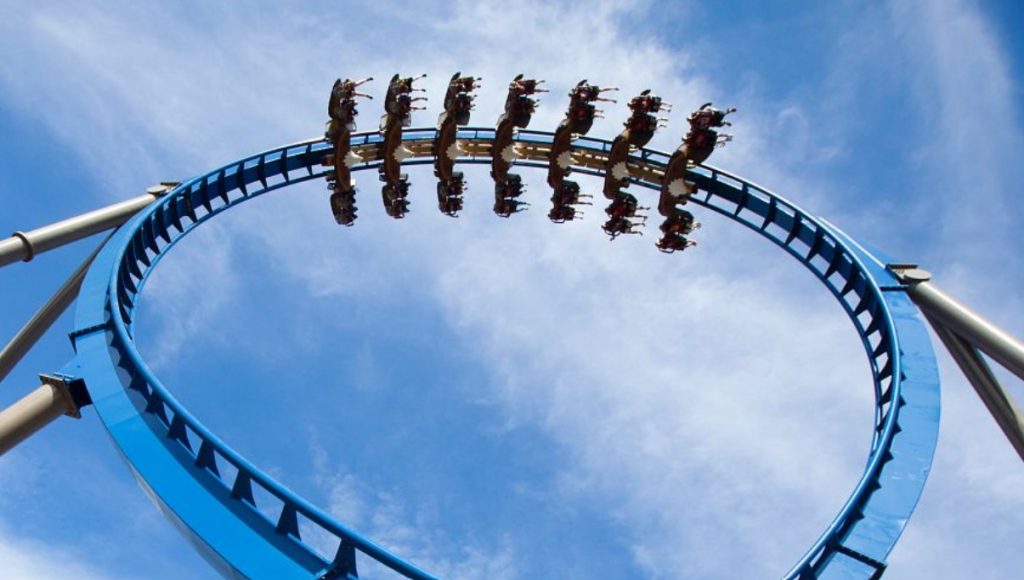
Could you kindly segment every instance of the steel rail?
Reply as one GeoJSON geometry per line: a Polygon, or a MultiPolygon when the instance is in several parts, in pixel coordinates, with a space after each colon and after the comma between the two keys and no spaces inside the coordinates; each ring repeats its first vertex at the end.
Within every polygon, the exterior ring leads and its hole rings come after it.
{"type": "MultiPolygon", "coordinates": [[[[324,176],[321,160],[331,147],[317,139],[256,154],[185,182],[131,220],[99,254],[83,285],[72,336],[78,356],[65,368],[65,375],[84,378],[101,419],[140,481],[166,513],[217,568],[227,575],[290,577],[356,577],[356,551],[410,578],[432,578],[429,574],[370,541],[305,501],[241,457],[183,408],[145,364],[134,345],[133,322],[137,300],[155,265],[177,242],[198,225],[233,206],[264,193],[324,176]],[[301,539],[299,520],[334,537],[339,547],[334,555],[322,553],[301,539]],[[254,486],[273,498],[271,506],[255,504],[254,486]]],[[[697,167],[687,175],[704,193],[691,202],[740,223],[776,244],[806,267],[827,287],[850,318],[861,339],[871,367],[875,403],[874,426],[866,469],[843,508],[788,577],[814,577],[826,572],[846,577],[877,577],[916,504],[929,471],[937,436],[939,405],[934,355],[924,326],[903,285],[882,263],[837,229],[768,190],[713,167],[697,167]]],[[[641,187],[659,189],[668,154],[643,149],[630,157],[631,179],[641,187]]],[[[583,137],[574,142],[572,152],[574,171],[602,176],[610,141],[583,137]]],[[[523,166],[546,167],[552,134],[521,130],[516,138],[523,166]]],[[[488,163],[493,128],[460,130],[467,156],[460,163],[488,163]]],[[[435,129],[407,129],[402,136],[413,155],[405,165],[430,163],[435,129]]],[[[377,168],[381,137],[375,132],[352,135],[351,149],[366,160],[353,171],[377,168]]]]}

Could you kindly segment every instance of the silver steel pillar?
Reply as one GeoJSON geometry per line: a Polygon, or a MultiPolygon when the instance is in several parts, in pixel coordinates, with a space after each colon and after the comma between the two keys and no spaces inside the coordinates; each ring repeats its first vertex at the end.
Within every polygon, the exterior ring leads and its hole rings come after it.
{"type": "Polygon", "coordinates": [[[930,317],[926,315],[937,334],[975,390],[997,423],[1020,457],[1024,461],[1024,416],[1002,388],[986,362],[970,344],[930,317]]]}
{"type": "Polygon", "coordinates": [[[954,299],[929,282],[930,275],[922,270],[914,269],[902,273],[901,277],[908,285],[908,292],[912,299],[930,316],[950,329],[1024,381],[1024,344],[954,299]]]}
{"type": "Polygon", "coordinates": [[[60,288],[32,317],[0,352],[0,383],[4,379],[25,354],[31,349],[38,340],[62,314],[74,300],[89,267],[96,256],[110,238],[108,235],[103,241],[65,282],[60,288]]]}
{"type": "Polygon", "coordinates": [[[57,378],[42,376],[43,384],[32,392],[0,413],[0,456],[62,415],[80,418],[78,407],[67,384],[62,380],[57,378]]]}
{"type": "Polygon", "coordinates": [[[29,261],[39,254],[122,224],[139,211],[167,192],[174,184],[168,183],[150,187],[146,194],[27,232],[15,232],[10,238],[0,241],[0,268],[16,261],[29,261]]]}
{"type": "Polygon", "coordinates": [[[931,274],[912,266],[890,266],[891,270],[907,285],[907,291],[912,300],[920,307],[928,321],[1020,457],[1024,461],[1024,415],[1001,385],[980,353],[985,353],[1002,366],[1024,380],[1024,344],[940,290],[929,282],[931,274]]]}

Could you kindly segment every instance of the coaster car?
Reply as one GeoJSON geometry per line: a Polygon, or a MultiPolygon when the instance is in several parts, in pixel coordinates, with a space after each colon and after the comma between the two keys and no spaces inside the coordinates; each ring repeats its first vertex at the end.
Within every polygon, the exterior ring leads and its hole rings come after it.
{"type": "Polygon", "coordinates": [[[605,166],[606,172],[602,191],[607,199],[614,199],[620,189],[628,187],[629,183],[628,157],[631,150],[645,146],[653,137],[655,131],[667,122],[667,118],[657,118],[652,114],[670,106],[663,103],[659,97],[652,95],[648,89],[632,99],[629,104],[632,114],[623,124],[625,128],[613,141],[605,166]]]}
{"type": "Polygon", "coordinates": [[[517,156],[514,138],[515,128],[525,128],[529,123],[538,101],[530,95],[546,91],[538,86],[544,82],[533,79],[525,79],[523,74],[519,74],[509,84],[504,111],[498,120],[495,131],[495,138],[491,148],[491,176],[495,183],[495,193],[496,199],[495,212],[507,218],[506,209],[512,205],[508,202],[520,196],[523,190],[521,178],[517,175],[510,173],[510,169],[517,156]],[[503,198],[506,202],[498,202],[503,198]]]}
{"type": "Polygon", "coordinates": [[[454,171],[455,160],[461,153],[457,140],[458,126],[468,124],[472,110],[474,97],[471,91],[478,89],[477,78],[461,76],[461,73],[455,73],[450,80],[444,100],[445,111],[439,117],[438,132],[433,144],[435,159],[435,176],[439,179],[438,190],[439,208],[447,215],[456,217],[458,209],[462,208],[461,194],[464,189],[463,174],[454,171]],[[459,197],[458,201],[446,199],[451,197],[459,197]]]}
{"type": "Polygon", "coordinates": [[[564,178],[569,174],[572,161],[570,150],[574,136],[586,134],[590,129],[594,119],[599,113],[592,103],[596,101],[617,102],[612,99],[601,97],[601,93],[611,91],[617,91],[617,88],[603,88],[590,84],[584,79],[577,84],[569,93],[570,103],[565,117],[556,130],[552,142],[549,158],[548,183],[552,188],[557,190],[564,178]]]}
{"type": "Polygon", "coordinates": [[[716,148],[722,146],[733,138],[729,135],[720,134],[713,128],[732,125],[724,117],[735,111],[735,107],[723,110],[712,108],[710,102],[703,105],[688,117],[690,131],[684,136],[683,141],[671,157],[664,173],[661,190],[662,200],[659,204],[659,209],[667,198],[691,195],[696,192],[696,185],[685,180],[686,172],[689,166],[700,164],[707,160],[716,148]]]}
{"type": "Polygon", "coordinates": [[[408,203],[405,199],[408,193],[408,176],[401,173],[401,161],[412,155],[411,151],[404,147],[402,141],[402,128],[410,125],[412,111],[424,109],[413,104],[417,101],[424,101],[426,97],[412,97],[411,93],[423,90],[413,88],[414,82],[426,76],[405,77],[395,74],[390,80],[385,99],[385,114],[381,119],[381,129],[384,138],[381,148],[382,163],[379,170],[381,179],[384,183],[382,190],[382,196],[387,214],[395,218],[402,218],[408,210],[408,203]]]}
{"type": "Polygon", "coordinates": [[[351,151],[351,133],[357,129],[355,119],[358,114],[355,99],[359,97],[372,98],[369,94],[358,92],[357,87],[372,80],[372,77],[357,81],[349,79],[335,81],[330,94],[328,106],[329,119],[325,133],[325,138],[332,146],[332,151],[323,158],[322,165],[332,168],[325,176],[328,183],[328,189],[334,192],[330,196],[332,212],[337,222],[342,225],[351,226],[356,218],[355,197],[355,188],[350,171],[351,166],[363,160],[351,151]]]}

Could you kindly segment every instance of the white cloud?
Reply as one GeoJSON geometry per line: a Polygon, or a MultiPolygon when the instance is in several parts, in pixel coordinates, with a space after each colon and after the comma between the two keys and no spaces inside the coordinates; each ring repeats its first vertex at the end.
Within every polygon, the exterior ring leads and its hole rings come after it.
{"type": "Polygon", "coordinates": [[[0,485],[6,491],[0,499],[0,577],[16,579],[30,579],[50,577],[87,579],[149,577],[181,577],[192,567],[191,577],[212,577],[214,572],[194,567],[203,561],[153,507],[148,498],[138,487],[115,452],[107,448],[107,436],[87,409],[81,422],[62,419],[3,457],[0,463],[0,485]]]}
{"type": "MultiPolygon", "coordinates": [[[[222,313],[233,302],[233,296],[244,290],[233,263],[232,238],[221,228],[213,226],[194,230],[166,264],[155,270],[142,295],[145,312],[165,312],[171,314],[151,320],[137,315],[135,333],[140,343],[150,355],[149,363],[156,367],[170,364],[179,359],[189,341],[207,330],[209,321],[222,313]]],[[[205,332],[206,338],[223,345],[230,338],[219,332],[205,332]]]]}
{"type": "Polygon", "coordinates": [[[0,529],[0,560],[4,578],[11,580],[35,580],[41,578],[74,578],[84,580],[101,580],[112,579],[117,577],[96,569],[90,563],[88,555],[66,547],[22,537],[8,529],[0,529]]]}
{"type": "MultiPolygon", "coordinates": [[[[513,551],[507,541],[495,547],[485,545],[478,541],[457,545],[445,530],[443,520],[434,507],[421,505],[407,506],[392,492],[373,489],[340,466],[321,445],[314,433],[310,448],[314,466],[313,481],[328,500],[324,508],[330,514],[385,548],[438,577],[456,580],[507,580],[517,577],[513,551]]],[[[394,572],[366,556],[357,556],[357,566],[361,578],[389,578],[395,576],[394,572]]],[[[330,541],[318,536],[316,542],[326,552],[330,550],[330,541]]]]}
{"type": "Polygon", "coordinates": [[[539,423],[573,458],[563,469],[565,499],[604,504],[622,523],[641,562],[655,577],[674,577],[679,572],[713,574],[720,564],[705,555],[734,551],[745,568],[731,571],[743,576],[779,575],[818,534],[857,478],[859,458],[865,455],[869,432],[870,386],[853,332],[823,292],[807,294],[811,278],[790,265],[770,273],[753,266],[761,260],[784,258],[752,247],[744,232],[725,233],[722,220],[710,220],[701,235],[708,242],[669,268],[645,247],[650,240],[617,242],[613,251],[597,236],[564,239],[554,246],[538,235],[507,239],[486,235],[442,273],[436,295],[460,298],[447,301],[454,320],[501,373],[493,398],[510,412],[513,422],[539,423]],[[492,268],[485,257],[502,252],[523,258],[506,260],[501,269],[492,268]],[[748,277],[738,279],[713,273],[712,263],[725,271],[748,268],[748,277]],[[754,253],[745,260],[730,253],[737,247],[754,253]],[[791,295],[801,295],[802,304],[792,304],[791,295]]]}

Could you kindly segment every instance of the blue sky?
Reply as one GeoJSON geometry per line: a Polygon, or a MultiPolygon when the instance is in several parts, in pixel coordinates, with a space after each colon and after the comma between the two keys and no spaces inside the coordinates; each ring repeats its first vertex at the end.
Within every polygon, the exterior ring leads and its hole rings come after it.
{"type": "MultiPolygon", "coordinates": [[[[333,224],[322,183],[310,183],[246,203],[191,235],[160,265],[146,291],[138,324],[139,347],[170,388],[197,416],[247,457],[354,527],[446,578],[776,578],[800,557],[840,507],[859,476],[870,439],[871,394],[864,356],[849,322],[809,274],[750,234],[703,212],[698,247],[680,257],[656,253],[652,234],[608,243],[595,218],[555,227],[537,208],[504,221],[491,215],[487,173],[470,169],[464,217],[453,221],[433,209],[433,177],[413,170],[413,212],[401,223],[383,215],[375,176],[359,174],[361,219],[351,230],[333,224]]],[[[137,194],[156,181],[182,179],[251,153],[320,133],[328,89],[335,78],[426,72],[430,109],[415,116],[415,125],[433,124],[444,79],[457,70],[484,78],[472,121],[489,126],[499,115],[506,81],[521,71],[552,84],[530,128],[552,130],[565,109],[565,89],[581,78],[621,87],[627,96],[649,87],[677,107],[651,146],[668,151],[679,142],[687,111],[708,100],[738,108],[732,142],[711,161],[779,192],[866,242],[932,270],[939,284],[1018,336],[1024,334],[1019,186],[1024,181],[1021,8],[1012,2],[759,2],[422,3],[414,10],[392,2],[252,4],[244,10],[196,3],[8,3],[0,29],[0,231],[27,229],[137,194]]],[[[81,421],[63,419],[0,461],[0,559],[3,577],[180,578],[213,575],[139,490],[89,410],[81,421]]],[[[1024,527],[1024,469],[953,364],[942,356],[943,414],[939,450],[919,509],[890,559],[888,578],[1008,578],[1024,566],[1017,538],[1024,527]]],[[[11,336],[97,240],[0,270],[0,336],[11,336]]],[[[7,405],[36,385],[36,374],[59,369],[70,357],[66,317],[0,386],[0,404],[7,405]]],[[[611,104],[591,134],[611,138],[628,112],[611,104]]],[[[542,207],[548,196],[541,178],[527,171],[530,199],[542,207]]],[[[362,107],[361,127],[374,128],[380,99],[362,107]]],[[[388,577],[365,565],[364,577],[388,577]]]]}

